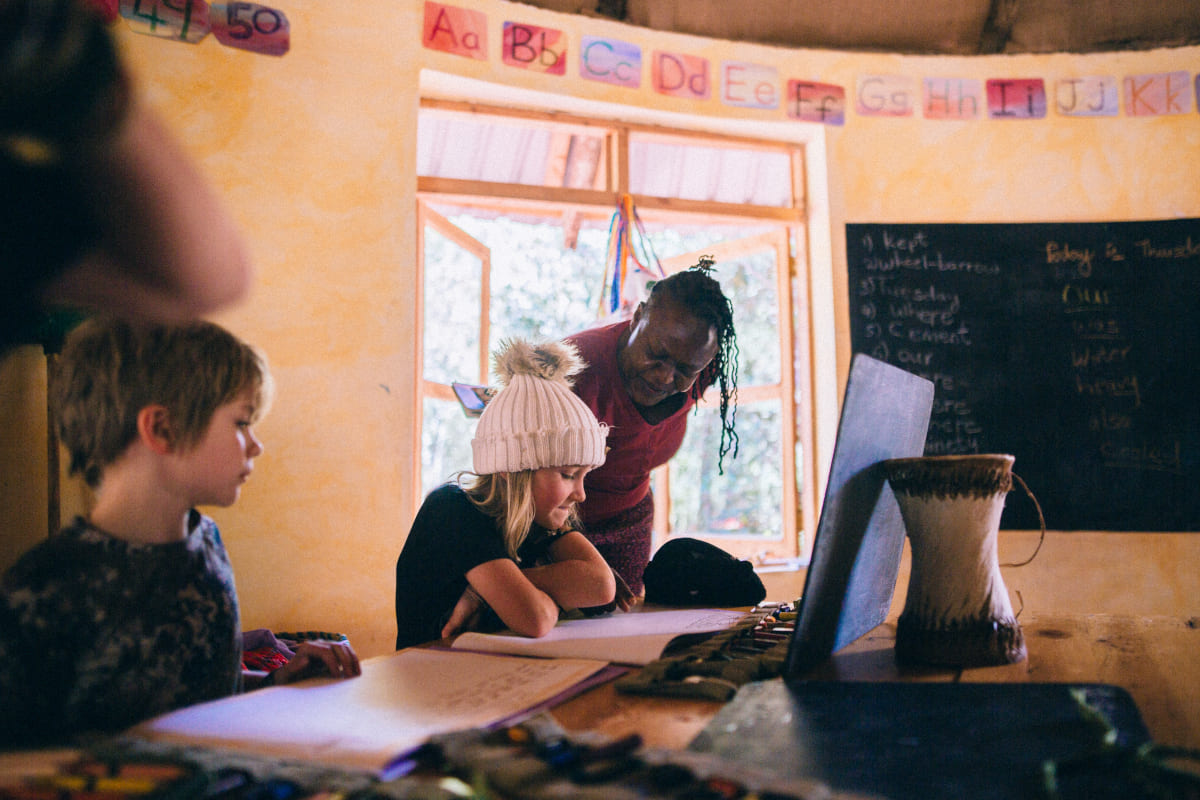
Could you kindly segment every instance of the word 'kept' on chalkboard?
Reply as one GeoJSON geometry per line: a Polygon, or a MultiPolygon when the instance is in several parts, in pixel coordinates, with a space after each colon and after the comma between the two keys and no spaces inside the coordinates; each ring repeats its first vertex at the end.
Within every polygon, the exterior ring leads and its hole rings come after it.
{"type": "MultiPolygon", "coordinates": [[[[925,454],[1003,452],[1015,455],[1014,468],[1038,498],[1050,530],[1200,531],[1200,219],[1138,222],[995,224],[847,224],[847,251],[852,348],[931,380],[936,388],[925,454]]],[[[1006,529],[1038,529],[1035,507],[1020,491],[1009,498],[1001,524],[1006,529]]]]}

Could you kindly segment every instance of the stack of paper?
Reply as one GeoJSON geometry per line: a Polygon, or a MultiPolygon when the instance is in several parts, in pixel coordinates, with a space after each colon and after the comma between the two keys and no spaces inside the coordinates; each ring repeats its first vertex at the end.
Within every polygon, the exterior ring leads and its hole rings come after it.
{"type": "Polygon", "coordinates": [[[645,665],[658,658],[672,641],[682,636],[717,632],[732,627],[745,617],[745,611],[706,608],[694,609],[649,610],[610,616],[561,621],[546,636],[535,639],[514,635],[470,633],[461,634],[452,645],[455,649],[540,657],[600,659],[622,664],[645,665]]]}

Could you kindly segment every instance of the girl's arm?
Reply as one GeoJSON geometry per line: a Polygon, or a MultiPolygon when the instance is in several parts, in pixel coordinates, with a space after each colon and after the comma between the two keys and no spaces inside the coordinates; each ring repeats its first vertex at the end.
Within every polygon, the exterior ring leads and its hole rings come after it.
{"type": "MultiPolygon", "coordinates": [[[[549,548],[552,564],[522,569],[510,559],[497,559],[480,564],[465,574],[470,586],[496,613],[507,627],[522,635],[537,637],[545,636],[558,621],[559,607],[575,608],[605,605],[613,601],[616,589],[613,572],[593,545],[579,532],[571,531],[557,539],[549,548]]],[[[444,629],[443,636],[450,635],[444,629]]]]}
{"type": "Polygon", "coordinates": [[[522,635],[533,637],[545,636],[557,624],[559,608],[553,597],[535,585],[511,559],[504,558],[488,561],[473,568],[465,574],[470,585],[495,612],[508,628],[522,635]]]}
{"type": "Polygon", "coordinates": [[[522,573],[531,583],[551,597],[560,606],[566,608],[585,608],[605,605],[613,601],[616,593],[616,582],[611,568],[592,544],[579,531],[570,531],[553,542],[549,548],[549,554],[554,563],[523,569],[522,573]]]}

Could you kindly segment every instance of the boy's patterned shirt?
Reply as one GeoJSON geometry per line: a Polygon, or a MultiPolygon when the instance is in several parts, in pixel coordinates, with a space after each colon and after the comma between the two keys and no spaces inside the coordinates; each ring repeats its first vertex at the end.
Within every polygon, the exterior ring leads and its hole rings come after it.
{"type": "Polygon", "coordinates": [[[66,738],[83,731],[120,729],[181,706],[227,696],[240,690],[240,620],[232,569],[214,521],[193,510],[184,542],[140,546],[110,537],[80,519],[24,555],[0,581],[0,740],[19,744],[66,738]]]}

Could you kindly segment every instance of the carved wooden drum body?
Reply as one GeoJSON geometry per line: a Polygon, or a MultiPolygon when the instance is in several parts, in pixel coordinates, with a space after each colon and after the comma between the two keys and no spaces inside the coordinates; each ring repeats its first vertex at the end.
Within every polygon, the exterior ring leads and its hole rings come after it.
{"type": "Polygon", "coordinates": [[[998,566],[997,537],[1006,495],[1012,487],[1013,456],[998,454],[897,458],[884,462],[884,469],[898,503],[912,550],[912,565],[904,609],[897,624],[896,658],[899,663],[968,667],[1016,663],[1027,657],[1024,639],[998,566]]]}

